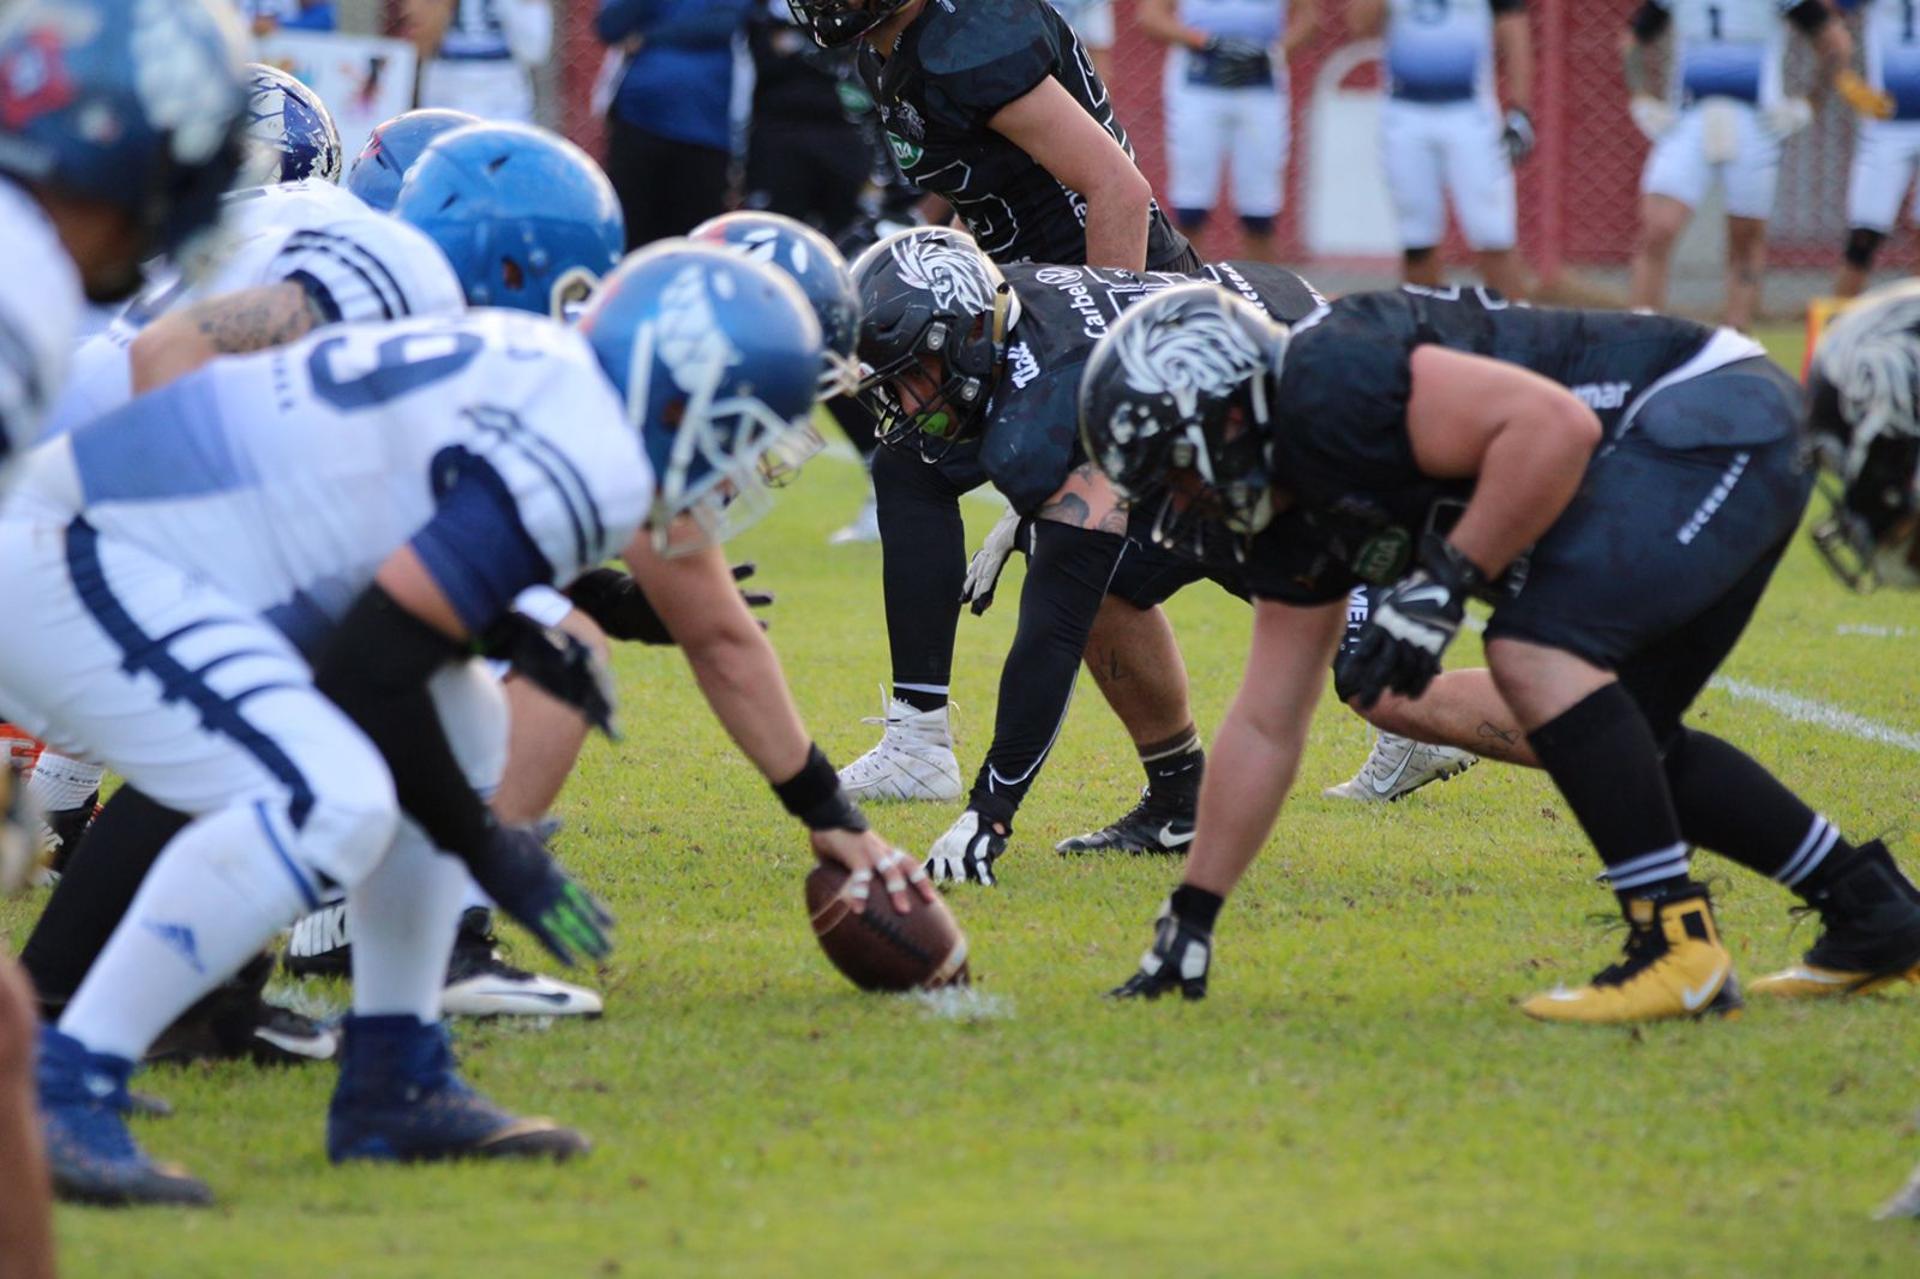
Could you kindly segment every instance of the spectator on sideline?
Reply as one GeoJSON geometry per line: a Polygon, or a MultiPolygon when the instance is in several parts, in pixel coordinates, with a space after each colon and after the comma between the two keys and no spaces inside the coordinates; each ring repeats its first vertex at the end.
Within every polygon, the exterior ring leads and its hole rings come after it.
{"type": "Polygon", "coordinates": [[[0,1195],[0,1279],[51,1279],[55,1272],[51,1209],[51,1186],[41,1146],[40,1126],[36,1111],[33,1064],[36,1023],[32,993],[23,971],[0,949],[0,1169],[6,1170],[6,1188],[0,1195]]]}
{"type": "Polygon", "coordinates": [[[629,248],[686,232],[725,209],[731,143],[729,117],[734,71],[733,39],[747,18],[753,0],[601,0],[594,28],[604,43],[624,47],[629,55],[609,109],[606,169],[623,205],[629,248]]]}
{"type": "Polygon", "coordinates": [[[267,36],[280,29],[328,32],[336,30],[337,22],[334,0],[241,0],[239,11],[248,20],[254,36],[267,36]]]}
{"type": "Polygon", "coordinates": [[[1920,159],[1920,24],[1915,24],[1912,0],[1840,0],[1841,10],[1865,11],[1861,27],[1865,77],[1848,68],[1840,72],[1834,87],[1859,116],[1848,189],[1847,212],[1848,233],[1834,293],[1843,297],[1857,296],[1864,289],[1880,247],[1896,227],[1920,159]]]}
{"type": "Polygon", "coordinates": [[[1115,28],[1112,0],[1049,0],[1050,4],[1065,17],[1086,50],[1095,70],[1103,83],[1112,84],[1112,50],[1115,38],[1115,28]]]}
{"type": "Polygon", "coordinates": [[[823,50],[794,22],[786,0],[755,0],[747,31],[755,74],[746,155],[744,202],[747,208],[778,213],[805,222],[834,240],[844,234],[860,215],[859,198],[872,176],[873,158],[859,118],[874,111],[871,100],[852,70],[852,49],[823,50]]]}
{"type": "Polygon", "coordinates": [[[1645,0],[1631,19],[1622,45],[1632,121],[1653,143],[1642,178],[1641,224],[1632,264],[1632,306],[1660,311],[1666,304],[1669,268],[1674,246],[1713,181],[1723,186],[1727,219],[1727,285],[1723,323],[1743,331],[1751,327],[1758,311],[1766,253],[1766,226],[1773,207],[1783,140],[1812,121],[1810,101],[1785,93],[1783,64],[1789,24],[1819,52],[1823,88],[1852,60],[1852,37],[1821,0],[1645,0]],[[1670,35],[1664,86],[1651,72],[1649,53],[1670,35]]]}
{"type": "Polygon", "coordinates": [[[485,120],[533,123],[535,118],[533,71],[546,63],[552,51],[553,17],[548,0],[402,0],[403,27],[418,49],[422,67],[417,105],[466,111],[485,120]]]}
{"type": "Polygon", "coordinates": [[[1533,49],[1521,0],[1352,0],[1348,19],[1356,37],[1385,36],[1389,99],[1381,113],[1381,154],[1403,244],[1405,283],[1434,288],[1443,284],[1439,246],[1445,231],[1448,200],[1487,284],[1513,298],[1523,295],[1526,275],[1517,251],[1517,218],[1513,166],[1530,156],[1536,142],[1531,118],[1533,49]],[[1495,86],[1495,58],[1505,78],[1509,104],[1503,116],[1495,86]]]}
{"type": "Polygon", "coordinates": [[[1230,166],[1234,203],[1245,237],[1245,257],[1275,263],[1274,224],[1284,202],[1291,119],[1287,61],[1317,26],[1319,0],[1143,0],[1141,0],[1136,19],[1146,36],[1168,46],[1164,78],[1168,194],[1180,229],[1190,237],[1198,236],[1218,198],[1223,168],[1230,166]]]}

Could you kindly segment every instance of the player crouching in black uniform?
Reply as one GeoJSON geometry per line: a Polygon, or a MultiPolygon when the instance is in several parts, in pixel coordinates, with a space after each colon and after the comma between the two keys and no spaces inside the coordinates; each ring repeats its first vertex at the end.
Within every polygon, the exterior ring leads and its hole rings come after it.
{"type": "MultiPolygon", "coordinates": [[[[1017,547],[1029,556],[1017,630],[1002,673],[993,739],[960,817],[933,847],[928,866],[937,878],[991,883],[1019,804],[1035,780],[1064,719],[1083,652],[1139,750],[1149,783],[1139,805],[1109,828],[1057,844],[1061,853],[1109,850],[1181,853],[1190,839],[1204,757],[1188,703],[1185,667],[1159,603],[1203,575],[1244,596],[1228,539],[1215,538],[1216,553],[1202,564],[1154,545],[1146,528],[1129,529],[1130,513],[1079,448],[1075,402],[1079,372],[1101,334],[1138,300],[1194,277],[1053,265],[996,267],[966,235],[930,227],[896,234],[867,251],[852,268],[863,314],[858,358],[869,370],[861,393],[879,421],[883,443],[874,467],[880,482],[885,601],[895,675],[947,681],[962,602],[984,612],[1005,559],[1017,547]],[[1125,664],[1124,679],[1087,649],[1096,618],[1114,606],[1138,613],[1166,644],[1110,657],[1125,664]],[[990,482],[1012,506],[969,568],[959,504],[960,495],[990,482]]],[[[1231,263],[1203,269],[1201,276],[1285,322],[1306,316],[1323,301],[1304,279],[1263,263],[1231,263]]],[[[949,752],[944,761],[957,798],[959,771],[949,752]]]]}
{"type": "Polygon", "coordinates": [[[1877,840],[1857,847],[1738,748],[1680,721],[1743,630],[1793,533],[1810,489],[1799,387],[1742,335],[1660,316],[1479,306],[1404,293],[1349,296],[1291,332],[1217,290],[1182,287],[1132,309],[1088,362],[1079,403],[1087,452],[1125,498],[1166,511],[1170,523],[1210,518],[1241,534],[1256,609],[1250,671],[1217,737],[1184,879],[1170,899],[1139,970],[1116,995],[1205,994],[1217,910],[1269,835],[1296,768],[1342,620],[1342,599],[1358,578],[1390,585],[1345,666],[1364,702],[1389,689],[1415,696],[1434,678],[1471,594],[1494,604],[1486,645],[1493,678],[1601,859],[1630,928],[1624,956],[1578,989],[1557,988],[1524,1001],[1522,1011],[1548,1021],[1627,1022],[1737,1010],[1740,994],[1703,885],[1689,879],[1690,846],[1705,846],[1790,887],[1821,915],[1824,931],[1802,964],[1755,984],[1773,995],[1800,996],[1865,990],[1920,969],[1920,895],[1877,840]],[[1247,358],[1166,359],[1166,351],[1241,351],[1247,358]]]}

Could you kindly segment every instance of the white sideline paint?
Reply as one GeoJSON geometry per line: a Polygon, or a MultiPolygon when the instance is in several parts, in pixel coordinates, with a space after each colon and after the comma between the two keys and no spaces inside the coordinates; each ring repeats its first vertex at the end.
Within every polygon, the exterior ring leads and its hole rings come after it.
{"type": "Polygon", "coordinates": [[[1886,638],[1902,638],[1917,634],[1912,628],[1869,624],[1842,624],[1835,627],[1835,634],[1843,636],[1862,636],[1886,638]]]}
{"type": "Polygon", "coordinates": [[[1790,720],[1810,724],[1866,741],[1920,753],[1920,734],[1882,724],[1829,704],[1776,689],[1726,677],[1715,676],[1708,687],[1724,692],[1735,699],[1761,705],[1790,720]]]}

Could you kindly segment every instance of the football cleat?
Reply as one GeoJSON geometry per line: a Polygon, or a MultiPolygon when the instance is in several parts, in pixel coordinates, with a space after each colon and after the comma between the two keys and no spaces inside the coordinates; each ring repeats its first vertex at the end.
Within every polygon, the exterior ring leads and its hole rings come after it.
{"type": "Polygon", "coordinates": [[[1808,906],[1799,909],[1817,911],[1823,923],[1821,935],[1796,965],[1756,980],[1749,989],[1754,993],[1784,998],[1819,998],[1871,992],[1901,981],[1920,982],[1920,891],[1901,871],[1882,842],[1877,840],[1857,848],[1848,864],[1828,870],[1823,887],[1810,893],[1808,906]]]}
{"type": "Polygon", "coordinates": [[[948,830],[934,844],[925,862],[926,873],[937,882],[976,882],[986,886],[994,886],[993,864],[1007,849],[1008,834],[994,829],[992,821],[970,807],[962,813],[948,830]]]}
{"type": "Polygon", "coordinates": [[[45,812],[41,815],[36,835],[40,860],[49,873],[49,882],[56,882],[92,821],[99,813],[98,792],[94,791],[79,806],[45,812]]]}
{"type": "Polygon", "coordinates": [[[829,545],[838,545],[879,542],[881,537],[877,519],[877,502],[870,494],[852,520],[829,536],[829,545]]]}
{"type": "Polygon", "coordinates": [[[1150,788],[1143,788],[1140,799],[1133,808],[1104,828],[1064,839],[1055,844],[1056,852],[1064,855],[1115,851],[1136,854],[1184,855],[1194,838],[1197,794],[1191,791],[1178,792],[1163,799],[1155,795],[1150,788]]]}
{"type": "Polygon", "coordinates": [[[334,1164],[354,1160],[411,1162],[474,1158],[528,1157],[561,1160],[586,1152],[590,1145],[581,1134],[545,1119],[514,1117],[475,1091],[457,1076],[450,1039],[442,1023],[426,1024],[411,1015],[350,1016],[346,1021],[339,1080],[327,1114],[327,1152],[334,1164]]]}
{"type": "Polygon", "coordinates": [[[205,1060],[252,1060],[255,1064],[274,1066],[295,1065],[335,1059],[338,1049],[338,1033],[327,1024],[266,1000],[262,993],[273,963],[271,954],[261,954],[186,1011],[154,1042],[147,1055],[147,1060],[182,1063],[205,1060]]]}
{"type": "Polygon", "coordinates": [[[1431,745],[1393,734],[1380,732],[1369,755],[1354,778],[1324,790],[1324,797],[1376,803],[1392,802],[1430,783],[1450,779],[1478,762],[1478,757],[1469,752],[1451,747],[1431,745]]]}
{"type": "Polygon", "coordinates": [[[874,748],[839,770],[839,778],[849,797],[858,802],[890,800],[950,802],[961,798],[962,786],[949,720],[951,705],[932,711],[921,711],[902,701],[887,698],[884,716],[863,718],[863,723],[884,725],[883,738],[874,748]]]}
{"type": "Polygon", "coordinates": [[[166,1204],[197,1206],[212,1203],[210,1188],[177,1166],[154,1161],[139,1148],[125,1122],[132,1105],[127,1086],[134,1064],[123,1058],[90,1052],[76,1040],[48,1026],[40,1030],[36,1079],[46,1152],[56,1194],[63,1200],[101,1205],[166,1204]]]}
{"type": "Polygon", "coordinates": [[[1877,1210],[1874,1216],[1874,1220],[1888,1220],[1920,1217],[1920,1168],[1916,1168],[1904,1187],[1877,1210]]]}
{"type": "Polygon", "coordinates": [[[1210,967],[1211,936],[1181,920],[1173,913],[1171,897],[1157,918],[1154,942],[1142,957],[1138,970],[1126,982],[1109,992],[1109,997],[1119,999],[1142,998],[1150,1001],[1177,989],[1185,1000],[1196,1001],[1205,998],[1210,967]]]}
{"type": "Polygon", "coordinates": [[[1587,985],[1574,989],[1559,987],[1524,1000],[1520,1011],[1544,1021],[1595,1023],[1632,1023],[1680,1017],[1737,1016],[1743,1006],[1730,955],[1720,942],[1706,886],[1688,881],[1675,887],[1630,898],[1623,904],[1629,932],[1622,961],[1603,970],[1587,985]]]}
{"type": "Polygon", "coordinates": [[[499,957],[489,912],[475,907],[464,912],[449,966],[442,1004],[444,1015],[474,1017],[515,1016],[570,1016],[599,1017],[604,1009],[601,997],[592,990],[514,967],[499,957]]]}

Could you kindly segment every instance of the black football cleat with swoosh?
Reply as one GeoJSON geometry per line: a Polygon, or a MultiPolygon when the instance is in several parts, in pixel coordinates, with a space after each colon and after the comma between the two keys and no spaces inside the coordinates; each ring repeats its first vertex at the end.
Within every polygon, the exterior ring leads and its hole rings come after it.
{"type": "Polygon", "coordinates": [[[1529,1016],[1545,1021],[1599,1024],[1627,1024],[1675,1018],[1738,1017],[1743,1004],[1730,955],[1721,943],[1706,886],[1684,880],[1674,886],[1628,898],[1623,905],[1629,931],[1623,958],[1579,988],[1558,987],[1525,1000],[1520,1009],[1529,1016]]]}
{"type": "Polygon", "coordinates": [[[1061,855],[1111,852],[1184,856],[1194,837],[1197,793],[1188,789],[1162,797],[1148,788],[1142,790],[1140,800],[1131,810],[1102,829],[1064,839],[1054,846],[1061,855]]]}

